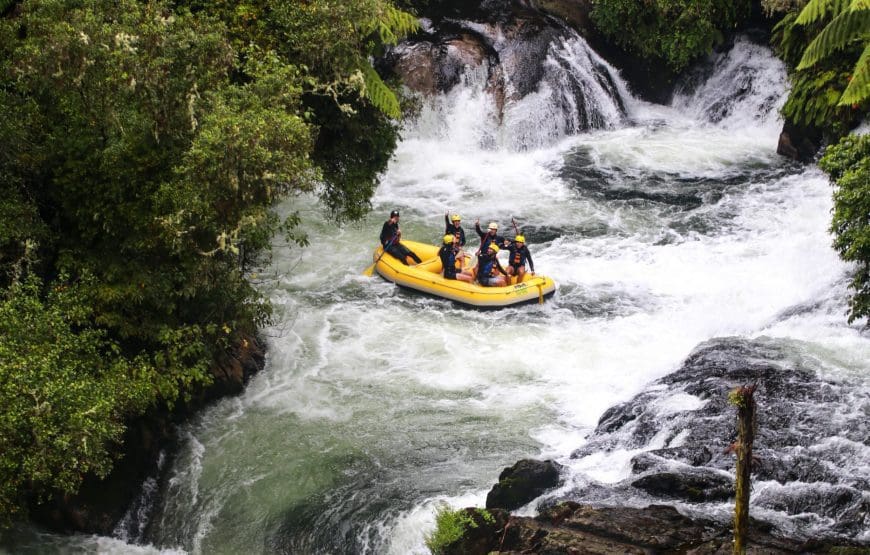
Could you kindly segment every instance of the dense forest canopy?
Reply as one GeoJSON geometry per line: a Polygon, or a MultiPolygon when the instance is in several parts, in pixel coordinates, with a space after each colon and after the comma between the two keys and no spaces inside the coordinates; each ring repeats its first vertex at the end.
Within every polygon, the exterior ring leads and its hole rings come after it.
{"type": "Polygon", "coordinates": [[[416,19],[385,0],[288,2],[248,1],[27,0],[0,3],[0,121],[0,336],[0,519],[7,521],[29,503],[53,491],[74,492],[86,473],[106,474],[128,418],[159,404],[172,404],[209,382],[212,362],[244,348],[269,315],[269,306],[246,279],[245,269],[268,251],[273,235],[281,230],[300,246],[307,242],[295,214],[281,221],[270,208],[278,201],[307,191],[319,194],[327,211],[338,220],[358,218],[368,210],[369,200],[397,140],[398,99],[372,69],[368,58],[416,27],[416,19]]]}

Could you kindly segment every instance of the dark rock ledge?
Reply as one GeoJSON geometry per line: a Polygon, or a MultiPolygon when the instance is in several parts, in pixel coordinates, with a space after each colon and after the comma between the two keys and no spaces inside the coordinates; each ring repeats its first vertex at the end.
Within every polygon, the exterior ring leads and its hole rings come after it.
{"type": "MultiPolygon", "coordinates": [[[[646,555],[658,553],[705,554],[730,554],[732,550],[731,531],[712,521],[686,517],[670,506],[652,505],[645,508],[609,507],[598,508],[567,501],[545,510],[537,517],[517,517],[502,509],[489,509],[491,519],[485,520],[478,509],[469,508],[464,510],[478,526],[469,527],[462,538],[445,547],[443,555],[481,555],[535,553],[554,555],[605,554],[631,554],[646,555]]],[[[800,541],[776,537],[765,524],[755,523],[751,528],[747,554],[825,553],[856,554],[870,552],[859,547],[837,546],[817,541],[800,541]]]]}

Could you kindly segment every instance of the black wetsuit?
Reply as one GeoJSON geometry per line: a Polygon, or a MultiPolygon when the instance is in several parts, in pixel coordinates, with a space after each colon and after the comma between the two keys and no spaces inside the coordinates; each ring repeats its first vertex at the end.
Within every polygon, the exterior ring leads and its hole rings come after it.
{"type": "Polygon", "coordinates": [[[445,244],[441,248],[438,254],[443,266],[443,274],[445,279],[456,279],[456,275],[457,273],[455,265],[456,261],[456,252],[454,249],[452,244],[450,245],[445,244]]]}
{"type": "Polygon", "coordinates": [[[406,257],[410,256],[418,264],[422,261],[415,253],[400,243],[398,239],[398,235],[399,225],[388,220],[384,224],[380,236],[380,241],[386,252],[396,258],[404,264],[408,265],[406,257]]]}
{"type": "Polygon", "coordinates": [[[480,228],[479,224],[475,224],[475,230],[481,239],[481,246],[479,252],[484,253],[486,252],[490,243],[493,242],[500,247],[502,247],[506,241],[504,237],[496,234],[495,236],[489,235],[489,233],[484,231],[480,228]]]}
{"type": "Polygon", "coordinates": [[[489,254],[488,252],[478,256],[478,268],[477,279],[480,284],[486,286],[491,285],[487,282],[492,278],[492,272],[495,267],[502,274],[507,275],[505,270],[501,266],[495,254],[489,254]]]}
{"type": "Polygon", "coordinates": [[[524,267],[527,260],[531,272],[534,272],[534,266],[531,255],[526,244],[521,248],[517,248],[516,242],[511,241],[508,251],[509,255],[508,260],[508,265],[514,268],[515,271],[522,267],[524,267]]]}
{"type": "Polygon", "coordinates": [[[459,235],[459,242],[460,246],[465,246],[466,240],[464,229],[460,226],[458,227],[454,226],[446,214],[445,216],[445,233],[443,234],[459,235]]]}

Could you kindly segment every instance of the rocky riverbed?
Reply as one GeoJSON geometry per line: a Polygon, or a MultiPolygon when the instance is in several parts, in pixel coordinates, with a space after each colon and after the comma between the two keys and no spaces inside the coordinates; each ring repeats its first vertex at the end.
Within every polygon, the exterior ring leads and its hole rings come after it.
{"type": "Polygon", "coordinates": [[[486,500],[494,521],[484,521],[474,509],[467,509],[481,525],[470,529],[454,552],[615,553],[680,552],[706,553],[731,552],[730,507],[733,503],[733,456],[727,448],[735,438],[735,410],[727,404],[728,391],[738,385],[757,383],[758,420],[751,511],[757,516],[751,533],[750,553],[830,552],[837,545],[842,552],[870,552],[866,531],[870,528],[870,492],[868,472],[870,397],[847,381],[826,379],[810,369],[810,362],[786,353],[768,341],[727,338],[710,341],[697,348],[677,371],[654,382],[628,402],[610,408],[602,416],[597,427],[564,466],[552,461],[523,460],[504,470],[486,500]],[[615,483],[595,482],[572,470],[576,461],[618,451],[631,452],[629,476],[615,483]],[[509,512],[531,502],[540,509],[537,517],[511,516],[509,512]]]}

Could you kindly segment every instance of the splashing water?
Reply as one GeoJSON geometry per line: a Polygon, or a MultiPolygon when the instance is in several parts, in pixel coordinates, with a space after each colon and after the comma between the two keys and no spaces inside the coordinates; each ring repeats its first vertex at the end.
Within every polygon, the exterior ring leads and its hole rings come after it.
{"type": "MultiPolygon", "coordinates": [[[[267,331],[269,349],[266,370],[254,377],[243,396],[222,401],[191,423],[141,543],[193,552],[427,553],[423,543],[438,504],[479,505],[501,469],[526,456],[554,457],[570,465],[577,479],[615,482],[628,475],[628,454],[570,459],[609,407],[632,397],[647,384],[675,370],[697,344],[720,336],[765,337],[787,350],[800,349],[819,374],[853,379],[867,388],[870,339],[844,322],[846,268],[829,246],[830,185],[820,171],[791,164],[775,156],[777,110],[785,88],[784,68],[766,49],[739,40],[732,51],[714,60],[711,76],[693,91],[678,95],[672,106],[654,106],[630,97],[616,72],[608,69],[609,84],[590,74],[590,66],[603,64],[576,41],[553,44],[546,66],[555,73],[537,92],[508,106],[500,123],[478,75],[467,74],[465,84],[426,103],[418,120],[409,125],[374,200],[375,212],[362,226],[333,229],[323,221],[313,199],[301,208],[314,240],[305,252],[280,247],[260,278],[276,306],[276,325],[267,331]],[[401,290],[381,280],[362,277],[382,221],[391,208],[401,208],[404,237],[433,242],[442,233],[444,212],[459,212],[473,244],[475,219],[500,222],[509,235],[512,216],[525,232],[538,272],[554,277],[559,291],[547,304],[481,313],[401,290]],[[563,92],[578,82],[598,82],[599,88],[583,97],[603,107],[595,131],[572,136],[583,113],[563,92]]],[[[662,400],[657,409],[666,413],[701,406],[698,399],[685,394],[662,400]]],[[[788,519],[771,510],[765,517],[788,519]]]]}

